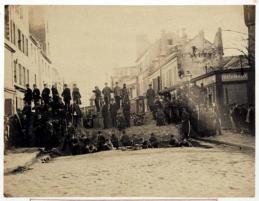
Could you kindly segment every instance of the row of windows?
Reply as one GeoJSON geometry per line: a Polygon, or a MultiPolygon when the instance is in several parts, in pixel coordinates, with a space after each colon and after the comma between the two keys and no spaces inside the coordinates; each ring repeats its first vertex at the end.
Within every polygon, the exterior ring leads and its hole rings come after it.
{"type": "Polygon", "coordinates": [[[19,63],[18,62],[18,66],[16,61],[14,61],[14,81],[15,83],[25,87],[28,82],[29,84],[30,77],[29,70],[27,69],[19,63]]]}
{"type": "Polygon", "coordinates": [[[10,31],[11,33],[10,37],[11,41],[14,45],[18,47],[18,49],[22,52],[27,56],[28,56],[28,39],[15,24],[11,19],[10,27],[10,31]]]}

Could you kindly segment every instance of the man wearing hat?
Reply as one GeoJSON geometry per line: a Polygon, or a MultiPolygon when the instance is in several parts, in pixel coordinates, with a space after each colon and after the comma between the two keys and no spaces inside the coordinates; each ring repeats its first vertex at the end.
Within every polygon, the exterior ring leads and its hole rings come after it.
{"type": "Polygon", "coordinates": [[[26,90],[24,96],[24,101],[26,104],[27,102],[29,106],[31,106],[31,102],[33,97],[32,96],[32,91],[29,86],[29,84],[26,84],[26,90]]]}
{"type": "Polygon", "coordinates": [[[108,83],[106,81],[105,86],[102,91],[102,92],[104,96],[104,101],[107,105],[110,104],[111,94],[112,91],[110,87],[108,87],[108,83]]]}
{"type": "Polygon", "coordinates": [[[156,94],[155,93],[154,89],[152,89],[152,85],[150,83],[149,85],[149,89],[147,91],[146,96],[147,100],[147,104],[149,108],[150,111],[153,111],[154,103],[156,94]]]}
{"type": "Polygon", "coordinates": [[[116,82],[115,85],[116,85],[114,89],[114,95],[115,101],[119,110],[120,107],[120,102],[122,94],[122,89],[118,86],[118,82],[116,82]]]}

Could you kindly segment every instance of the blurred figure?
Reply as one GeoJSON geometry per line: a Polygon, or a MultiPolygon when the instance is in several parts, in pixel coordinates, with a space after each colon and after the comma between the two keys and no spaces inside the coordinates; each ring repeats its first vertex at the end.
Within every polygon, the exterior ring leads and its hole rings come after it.
{"type": "Polygon", "coordinates": [[[77,105],[78,103],[80,106],[81,102],[81,95],[79,91],[79,89],[76,84],[73,84],[73,88],[72,93],[73,101],[75,101],[77,105]]]}
{"type": "Polygon", "coordinates": [[[50,94],[50,90],[45,82],[44,86],[44,90],[43,88],[42,95],[41,94],[42,98],[42,99],[45,105],[48,105],[49,104],[50,94]]]}
{"type": "Polygon", "coordinates": [[[124,103],[123,106],[123,113],[126,124],[126,127],[130,127],[130,107],[131,109],[130,102],[128,101],[124,103]]]}
{"type": "Polygon", "coordinates": [[[117,117],[117,115],[118,107],[116,103],[115,103],[113,98],[111,98],[110,112],[111,118],[112,127],[114,128],[117,127],[116,121],[117,117]]]}
{"type": "Polygon", "coordinates": [[[104,101],[106,104],[110,104],[111,94],[112,91],[110,87],[108,87],[108,83],[106,81],[105,86],[102,91],[102,92],[104,96],[104,101]]]}
{"type": "Polygon", "coordinates": [[[158,148],[158,141],[154,133],[151,133],[151,135],[149,139],[150,147],[153,148],[158,148]]]}
{"type": "Polygon", "coordinates": [[[248,124],[249,132],[253,135],[255,135],[255,110],[254,105],[250,104],[248,109],[246,117],[246,121],[248,124]]]}
{"type": "Polygon", "coordinates": [[[54,103],[58,103],[59,101],[59,94],[55,83],[54,86],[53,84],[51,89],[53,100],[54,103]]]}
{"type": "Polygon", "coordinates": [[[80,122],[81,118],[81,111],[79,106],[76,101],[77,100],[74,100],[72,106],[72,116],[73,124],[76,128],[80,122]]]}
{"type": "Polygon", "coordinates": [[[69,88],[68,88],[67,84],[64,84],[64,89],[61,95],[63,98],[63,100],[65,104],[66,109],[68,110],[70,106],[71,97],[71,93],[69,88]]]}
{"type": "Polygon", "coordinates": [[[122,89],[118,86],[118,82],[115,83],[114,94],[115,101],[119,110],[120,107],[120,102],[122,95],[122,89]]]}
{"type": "Polygon", "coordinates": [[[31,102],[33,98],[32,90],[30,89],[29,84],[26,84],[26,90],[24,94],[24,98],[23,99],[25,103],[26,103],[30,106],[31,106],[31,102]]]}
{"type": "Polygon", "coordinates": [[[132,144],[132,143],[129,137],[126,133],[124,129],[122,132],[122,136],[120,140],[121,144],[121,145],[125,147],[126,146],[131,146],[132,144]]]}
{"type": "Polygon", "coordinates": [[[151,112],[153,112],[154,107],[155,97],[156,96],[155,93],[154,89],[152,89],[152,85],[150,84],[149,83],[149,88],[146,93],[147,103],[148,107],[151,112]]]}
{"type": "Polygon", "coordinates": [[[97,112],[100,112],[100,106],[101,96],[101,92],[98,87],[99,86],[95,86],[95,89],[93,91],[95,94],[95,104],[97,112]]]}
{"type": "Polygon", "coordinates": [[[122,95],[122,107],[125,107],[123,106],[129,102],[129,96],[128,91],[126,85],[127,84],[123,84],[122,93],[121,91],[122,95]]]}
{"type": "Polygon", "coordinates": [[[41,97],[40,96],[40,90],[38,89],[36,84],[33,84],[33,88],[32,95],[34,103],[34,107],[35,106],[39,105],[39,101],[41,97]]]}

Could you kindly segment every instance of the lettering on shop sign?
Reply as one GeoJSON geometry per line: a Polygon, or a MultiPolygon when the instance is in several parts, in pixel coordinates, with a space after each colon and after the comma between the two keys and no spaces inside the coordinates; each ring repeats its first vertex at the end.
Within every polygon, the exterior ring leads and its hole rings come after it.
{"type": "Polygon", "coordinates": [[[248,75],[249,74],[245,73],[242,75],[239,73],[226,73],[228,74],[223,74],[222,77],[222,81],[235,81],[244,80],[248,80],[248,75]]]}

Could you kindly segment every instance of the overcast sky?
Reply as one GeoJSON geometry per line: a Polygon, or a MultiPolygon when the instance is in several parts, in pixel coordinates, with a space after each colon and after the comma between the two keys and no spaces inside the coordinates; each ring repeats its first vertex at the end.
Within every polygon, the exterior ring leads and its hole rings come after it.
{"type": "MultiPolygon", "coordinates": [[[[133,65],[136,58],[136,35],[141,34],[147,34],[150,41],[152,42],[160,36],[161,30],[168,32],[174,32],[185,27],[188,38],[194,37],[200,30],[204,30],[206,38],[212,42],[219,26],[223,29],[234,30],[240,32],[247,33],[247,28],[244,23],[243,10],[243,6],[141,6],[139,7],[133,6],[49,6],[46,7],[49,26],[51,51],[51,57],[57,68],[65,78],[68,83],[73,82],[77,82],[83,97],[83,102],[87,104],[93,88],[96,84],[102,89],[105,81],[109,81],[108,76],[111,70],[115,66],[122,66],[133,65]]],[[[246,45],[245,35],[232,32],[227,32],[223,31],[223,44],[225,48],[233,47],[242,48],[246,45]]],[[[237,50],[225,50],[225,55],[238,54],[237,50]]]]}

